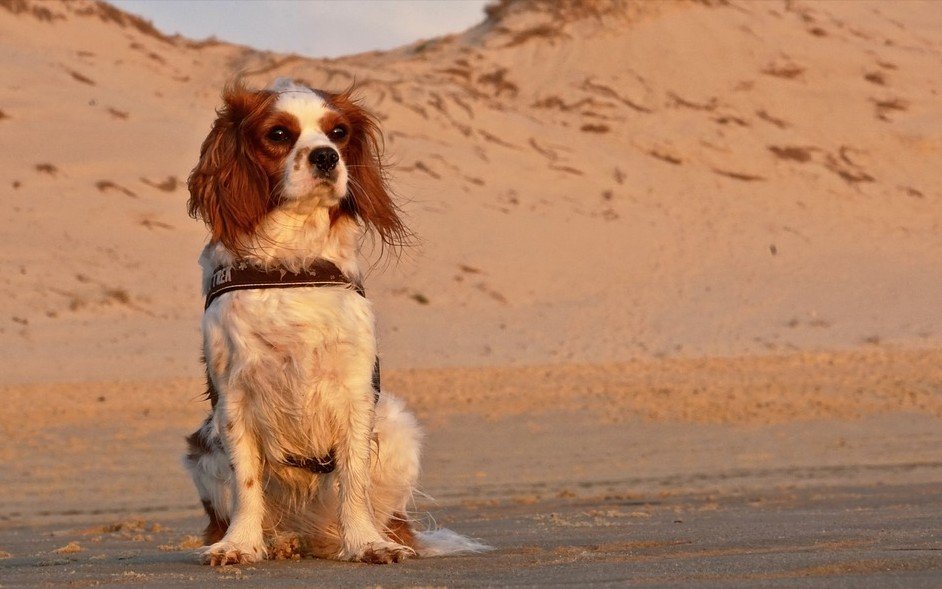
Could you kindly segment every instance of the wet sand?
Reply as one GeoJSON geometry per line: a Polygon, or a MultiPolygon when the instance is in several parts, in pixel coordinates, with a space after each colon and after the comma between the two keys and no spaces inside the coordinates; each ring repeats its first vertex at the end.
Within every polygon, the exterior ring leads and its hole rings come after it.
{"type": "Polygon", "coordinates": [[[942,431],[936,404],[942,391],[937,352],[879,350],[829,355],[650,362],[624,365],[390,372],[387,386],[402,392],[428,429],[422,484],[427,497],[416,497],[416,517],[485,540],[498,550],[484,555],[417,560],[402,565],[376,566],[308,560],[211,569],[198,564],[196,537],[203,523],[196,496],[179,463],[183,437],[205,410],[196,380],[136,383],[11,386],[3,391],[9,410],[1,418],[5,440],[0,529],[0,586],[123,585],[200,587],[208,583],[265,586],[533,586],[594,584],[600,586],[937,586],[942,577],[939,492],[942,481],[942,431]],[[631,387],[644,382],[665,399],[658,405],[631,387]],[[812,404],[803,398],[810,375],[823,387],[812,404]]]}
{"type": "Polygon", "coordinates": [[[113,528],[65,529],[50,525],[30,530],[5,530],[2,537],[20,539],[23,554],[0,561],[4,587],[35,586],[97,586],[128,585],[173,587],[230,586],[306,587],[443,586],[544,586],[809,587],[937,587],[942,569],[938,531],[938,484],[769,490],[737,495],[636,495],[549,499],[536,502],[498,501],[466,506],[450,506],[440,522],[490,541],[498,550],[486,555],[416,560],[394,566],[376,566],[316,560],[266,562],[250,566],[213,569],[196,564],[190,538],[182,534],[197,523],[194,515],[169,517],[153,514],[143,520],[125,520],[113,528]]]}

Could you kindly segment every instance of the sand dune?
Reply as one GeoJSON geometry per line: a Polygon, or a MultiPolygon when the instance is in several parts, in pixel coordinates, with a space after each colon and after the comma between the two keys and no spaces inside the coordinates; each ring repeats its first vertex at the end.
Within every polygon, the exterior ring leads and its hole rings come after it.
{"type": "Polygon", "coordinates": [[[101,5],[12,2],[0,14],[6,60],[2,95],[3,182],[10,204],[3,219],[7,239],[0,283],[8,312],[0,319],[9,380],[60,379],[195,374],[199,305],[194,258],[205,230],[184,215],[185,182],[223,83],[239,73],[260,85],[281,74],[301,77],[320,87],[342,88],[357,80],[364,98],[383,118],[397,186],[422,245],[370,276],[369,287],[380,308],[383,354],[396,367],[619,360],[633,357],[723,355],[858,347],[861,343],[937,346],[942,322],[938,298],[942,284],[932,265],[940,258],[939,153],[939,14],[930,1],[897,7],[870,3],[640,3],[598,14],[590,2],[557,11],[529,3],[507,3],[466,34],[424,41],[395,51],[325,61],[163,36],[145,24],[101,5]]]}

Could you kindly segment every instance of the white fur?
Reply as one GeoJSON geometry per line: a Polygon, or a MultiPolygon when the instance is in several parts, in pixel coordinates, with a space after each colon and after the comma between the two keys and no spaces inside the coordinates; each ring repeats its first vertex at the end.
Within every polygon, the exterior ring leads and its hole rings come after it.
{"type": "MultiPolygon", "coordinates": [[[[316,555],[349,560],[401,560],[414,551],[390,540],[384,529],[393,514],[405,514],[419,475],[421,430],[402,402],[384,391],[375,407],[371,376],[376,350],[373,309],[369,301],[347,287],[235,290],[218,297],[204,313],[202,324],[207,372],[219,399],[210,421],[200,430],[214,450],[186,462],[202,499],[210,501],[229,526],[222,540],[204,549],[204,561],[216,564],[253,562],[266,556],[274,540],[293,533],[316,555]],[[333,474],[319,475],[285,464],[285,456],[320,457],[333,450],[337,464],[333,474]]],[[[360,280],[356,249],[361,227],[347,218],[331,225],[327,209],[347,192],[346,165],[332,182],[312,181],[313,173],[293,169],[297,154],[329,142],[318,125],[329,109],[320,94],[281,80],[273,88],[282,93],[275,107],[295,115],[301,123],[301,136],[285,163],[284,202],[261,221],[239,261],[262,267],[299,270],[320,257],[334,262],[350,279],[360,280]]],[[[429,555],[482,550],[487,547],[446,530],[418,534],[420,554],[429,555]]],[[[209,243],[201,255],[205,290],[215,267],[236,262],[235,255],[219,243],[209,243]]]]}
{"type": "Polygon", "coordinates": [[[419,544],[418,552],[424,557],[430,557],[464,553],[479,553],[493,550],[493,547],[461,535],[451,530],[444,528],[417,532],[419,544]]]}

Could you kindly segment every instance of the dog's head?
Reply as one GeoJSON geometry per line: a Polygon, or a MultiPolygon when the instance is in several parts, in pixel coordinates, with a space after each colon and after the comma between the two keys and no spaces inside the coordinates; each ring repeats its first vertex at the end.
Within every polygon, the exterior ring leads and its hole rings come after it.
{"type": "Polygon", "coordinates": [[[217,111],[217,119],[201,147],[200,160],[188,178],[189,195],[188,210],[192,217],[202,219],[211,229],[213,238],[235,253],[240,251],[263,218],[278,207],[290,207],[308,213],[320,208],[329,210],[331,222],[347,217],[355,219],[376,232],[387,245],[401,244],[407,234],[387,185],[381,158],[382,136],[375,117],[358,104],[352,89],[339,93],[316,90],[289,79],[279,79],[266,90],[250,90],[239,84],[227,86],[223,94],[224,106],[217,111]]]}

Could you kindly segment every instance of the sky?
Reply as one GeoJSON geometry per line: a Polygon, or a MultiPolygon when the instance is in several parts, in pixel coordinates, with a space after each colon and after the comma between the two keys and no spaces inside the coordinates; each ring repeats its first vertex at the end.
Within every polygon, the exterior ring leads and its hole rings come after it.
{"type": "Polygon", "coordinates": [[[196,40],[214,36],[221,40],[247,45],[259,49],[293,53],[314,57],[334,57],[378,49],[390,49],[418,40],[460,32],[483,21],[486,0],[109,0],[111,4],[149,20],[161,31],[168,34],[177,33],[196,40]]]}

